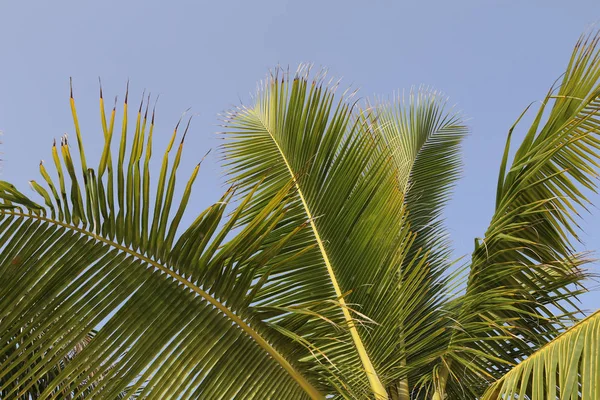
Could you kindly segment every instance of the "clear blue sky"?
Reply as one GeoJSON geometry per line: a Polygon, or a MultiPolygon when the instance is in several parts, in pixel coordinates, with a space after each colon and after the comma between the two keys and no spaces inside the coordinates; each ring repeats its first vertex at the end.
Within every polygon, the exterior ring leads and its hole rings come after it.
{"type": "MultiPolygon", "coordinates": [[[[268,69],[280,64],[294,67],[302,61],[328,67],[331,76],[342,77],[345,85],[361,88],[361,96],[390,95],[395,90],[423,84],[442,90],[468,116],[471,133],[464,145],[465,173],[445,214],[458,257],[471,252],[474,236],[482,236],[492,214],[498,168],[507,130],[529,102],[541,99],[565,67],[577,37],[600,18],[600,1],[464,1],[115,1],[92,2],[74,1],[46,2],[4,1],[0,7],[0,128],[3,132],[3,164],[0,179],[12,181],[28,194],[27,181],[38,176],[38,159],[50,160],[52,138],[74,131],[68,105],[68,79],[72,75],[87,151],[99,157],[102,138],[97,105],[98,75],[103,79],[106,98],[123,94],[126,80],[130,77],[132,98],[137,102],[144,88],[160,95],[156,133],[158,145],[162,145],[182,112],[190,106],[195,114],[182,169],[190,171],[203,154],[216,146],[217,114],[242,100],[246,102],[268,69]]],[[[215,156],[206,159],[191,205],[199,211],[217,199],[224,187],[215,156]]],[[[582,249],[600,249],[600,209],[595,216],[585,216],[582,249]]],[[[583,297],[586,309],[600,308],[600,292],[583,297]]],[[[600,205],[600,195],[593,199],[600,205]]]]}

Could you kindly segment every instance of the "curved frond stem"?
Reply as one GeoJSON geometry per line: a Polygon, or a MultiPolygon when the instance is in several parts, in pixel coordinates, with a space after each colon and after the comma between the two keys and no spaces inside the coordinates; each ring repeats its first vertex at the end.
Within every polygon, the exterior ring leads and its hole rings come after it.
{"type": "Polygon", "coordinates": [[[320,234],[315,223],[315,219],[303,194],[303,192],[297,180],[295,172],[291,167],[284,153],[267,126],[263,123],[264,130],[268,132],[280,155],[293,181],[297,193],[301,201],[312,231],[317,242],[319,250],[323,258],[325,264],[339,303],[349,330],[352,337],[376,399],[387,399],[387,393],[377,374],[356,327],[354,320],[348,308],[327,252],[320,234]]]}

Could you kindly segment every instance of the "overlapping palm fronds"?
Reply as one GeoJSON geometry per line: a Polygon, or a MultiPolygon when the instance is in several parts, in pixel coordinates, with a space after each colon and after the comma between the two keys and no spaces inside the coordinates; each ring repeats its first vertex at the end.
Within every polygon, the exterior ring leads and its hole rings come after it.
{"type": "Polygon", "coordinates": [[[562,334],[554,340],[538,350],[492,385],[486,392],[481,400],[510,399],[514,398],[531,400],[556,399],[573,399],[592,400],[600,398],[600,364],[599,360],[600,326],[600,312],[599,310],[562,334]]]}
{"type": "Polygon", "coordinates": [[[413,91],[407,101],[379,102],[361,108],[351,92],[337,93],[337,85],[302,65],[294,75],[277,69],[263,82],[252,105],[239,107],[225,114],[222,153],[231,187],[217,203],[190,218],[185,215],[200,164],[193,171],[180,198],[175,198],[177,175],[189,126],[175,128],[156,175],[151,169],[154,112],[149,110],[149,99],[142,99],[133,128],[127,120],[127,95],[120,125],[116,122],[116,106],[107,118],[101,92],[100,103],[104,144],[97,167],[88,166],[74,100],[70,95],[78,154],[65,136],[52,147],[53,169],[40,163],[41,180],[30,182],[42,206],[6,181],[0,183],[0,395],[8,399],[116,398],[251,399],[472,399],[545,398],[559,392],[562,398],[596,398],[598,313],[565,332],[580,317],[575,296],[582,292],[588,255],[574,252],[578,213],[588,205],[588,193],[596,189],[600,150],[600,69],[599,34],[579,41],[560,85],[551,90],[511,160],[511,127],[498,181],[496,209],[483,239],[477,239],[461,295],[455,295],[450,245],[441,214],[461,170],[460,144],[467,132],[461,116],[449,109],[440,93],[413,91]]]}
{"type": "MultiPolygon", "coordinates": [[[[292,357],[298,346],[264,324],[249,305],[267,277],[262,269],[300,228],[292,229],[288,237],[272,239],[271,231],[280,223],[288,207],[289,187],[283,188],[225,244],[224,240],[254,195],[250,192],[227,220],[223,213],[234,192],[230,189],[221,200],[201,213],[178,235],[179,228],[199,166],[194,169],[181,199],[174,200],[175,179],[182,152],[187,126],[174,157],[171,153],[178,131],[177,127],[164,154],[156,192],[150,193],[149,160],[151,156],[154,111],[148,124],[148,107],[139,109],[133,135],[129,134],[126,97],[118,155],[113,157],[111,142],[115,128],[115,108],[107,121],[101,104],[105,143],[98,169],[88,168],[74,102],[71,98],[81,170],[74,163],[69,142],[65,137],[52,150],[58,180],[40,163],[40,170],[46,187],[32,180],[32,188],[41,195],[46,205],[41,207],[7,182],[0,182],[0,234],[2,282],[0,286],[0,380],[3,399],[35,396],[41,398],[89,397],[110,399],[137,393],[140,398],[188,397],[201,398],[266,398],[280,392],[291,398],[323,398],[307,365],[292,357]],[[94,337],[40,389],[37,381],[51,372],[94,329],[98,330],[94,337]]],[[[279,259],[283,263],[295,256],[291,251],[279,259]]]]}
{"type": "Polygon", "coordinates": [[[550,341],[577,319],[578,308],[575,299],[584,289],[580,286],[588,275],[581,267],[590,260],[587,255],[575,253],[572,240],[577,238],[578,228],[576,219],[588,203],[586,192],[595,191],[599,164],[600,134],[600,54],[597,47],[600,36],[592,35],[579,41],[559,87],[550,89],[511,164],[509,158],[512,133],[517,124],[510,129],[499,176],[496,209],[484,239],[476,241],[476,248],[473,254],[466,294],[460,301],[460,310],[456,318],[456,330],[443,363],[443,375],[449,375],[452,398],[462,398],[469,389],[477,396],[489,382],[499,378],[514,365],[550,341]],[[461,375],[452,372],[457,370],[467,371],[461,375]]]}
{"type": "Polygon", "coordinates": [[[423,375],[431,366],[431,361],[442,351],[447,340],[446,321],[447,316],[441,310],[450,297],[451,284],[448,280],[449,269],[454,263],[450,256],[451,250],[450,242],[441,217],[443,209],[451,195],[451,191],[461,172],[460,144],[468,131],[460,115],[447,106],[447,99],[440,93],[421,88],[417,90],[411,90],[407,98],[398,96],[392,102],[380,100],[370,107],[375,113],[368,114],[377,128],[374,132],[382,138],[382,145],[389,150],[396,169],[399,189],[403,193],[408,215],[407,220],[416,236],[409,251],[409,259],[421,259],[425,253],[422,249],[427,249],[427,263],[407,263],[402,267],[404,277],[418,276],[419,280],[403,279],[401,285],[403,303],[398,312],[398,326],[404,338],[405,358],[400,364],[407,377],[396,384],[397,388],[390,388],[392,396],[397,389],[404,394],[402,398],[408,398],[407,387],[415,387],[423,375]]]}
{"type": "MultiPolygon", "coordinates": [[[[440,167],[450,175],[446,182],[439,181],[439,190],[430,197],[437,204],[435,211],[416,210],[422,187],[412,178],[412,197],[407,202],[405,190],[410,176],[426,176],[424,164],[441,140],[456,146],[465,131],[456,118],[447,118],[443,113],[427,127],[425,118],[413,122],[420,125],[409,133],[416,138],[410,158],[402,169],[396,164],[400,156],[389,144],[392,134],[383,109],[358,110],[346,92],[336,100],[336,85],[326,84],[322,75],[312,77],[304,66],[293,76],[278,72],[268,78],[259,92],[254,106],[239,108],[226,115],[224,154],[231,178],[250,189],[267,172],[267,183],[255,198],[249,217],[292,178],[298,191],[294,211],[289,217],[290,222],[311,219],[311,224],[290,243],[290,249],[309,242],[318,245],[290,266],[287,274],[269,286],[261,306],[281,301],[281,295],[292,304],[320,301],[324,298],[339,301],[339,307],[330,309],[327,318],[348,326],[349,332],[337,333],[330,327],[319,328],[310,321],[296,326],[284,316],[273,316],[278,327],[311,342],[324,358],[341,370],[338,376],[347,385],[352,384],[351,393],[371,393],[378,398],[387,396],[384,387],[393,395],[400,389],[397,382],[406,379],[410,367],[398,361],[411,359],[416,363],[432,362],[433,356],[423,349],[419,339],[428,338],[432,343],[443,330],[436,307],[443,296],[427,296],[428,290],[441,282],[441,272],[449,263],[432,268],[427,257],[430,250],[442,248],[441,243],[433,243],[433,234],[415,235],[411,229],[411,210],[406,214],[407,207],[414,205],[415,225],[421,230],[433,229],[448,186],[453,180],[458,163],[454,155],[440,161],[440,167]],[[356,308],[375,323],[358,325],[355,320],[360,315],[352,310],[356,308]]],[[[436,106],[424,113],[440,111],[436,106]]]]}

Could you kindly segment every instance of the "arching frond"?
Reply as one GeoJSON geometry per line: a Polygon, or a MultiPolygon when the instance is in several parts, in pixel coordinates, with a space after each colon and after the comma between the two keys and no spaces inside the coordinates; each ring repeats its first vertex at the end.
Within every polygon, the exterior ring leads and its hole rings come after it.
{"type": "MultiPolygon", "coordinates": [[[[291,228],[286,238],[271,235],[289,209],[290,186],[283,187],[236,231],[232,231],[257,190],[250,191],[227,219],[223,215],[234,191],[228,191],[220,201],[199,214],[187,228],[179,228],[199,166],[194,169],[180,200],[174,200],[175,183],[188,125],[174,154],[177,126],[163,157],[155,192],[149,188],[154,112],[148,122],[148,106],[140,105],[132,136],[128,124],[126,95],[118,155],[113,156],[111,142],[114,133],[116,108],[107,121],[101,97],[101,109],[105,143],[97,170],[87,164],[73,98],[71,102],[78,145],[79,168],[71,153],[70,141],[64,138],[52,150],[58,181],[40,163],[40,170],[46,186],[32,182],[33,189],[40,194],[46,206],[40,206],[7,182],[0,182],[0,392],[3,398],[62,398],[66,396],[113,399],[119,396],[228,399],[233,398],[322,398],[318,376],[311,372],[314,364],[294,356],[304,348],[265,324],[251,306],[268,275],[263,268],[302,227],[291,228]],[[40,388],[38,383],[94,329],[98,333],[40,388]]],[[[295,257],[295,252],[288,252],[277,259],[284,265],[295,257]]],[[[277,265],[271,265],[271,272],[278,273],[277,265]]]]}
{"type": "Polygon", "coordinates": [[[404,351],[397,321],[403,299],[399,294],[403,266],[417,261],[407,257],[414,235],[409,229],[404,210],[403,193],[398,186],[397,171],[390,159],[390,153],[367,119],[359,116],[346,94],[336,99],[335,86],[324,83],[322,75],[313,78],[303,68],[294,76],[288,76],[280,71],[266,80],[258,94],[254,106],[236,109],[226,116],[224,154],[230,176],[248,190],[264,177],[265,185],[260,188],[246,217],[250,218],[290,180],[294,180],[297,195],[287,219],[292,227],[300,220],[310,218],[310,224],[290,242],[290,249],[310,242],[317,245],[287,267],[286,273],[275,279],[258,294],[259,306],[271,310],[273,303],[305,304],[325,300],[338,302],[338,306],[327,309],[327,319],[347,328],[343,331],[310,319],[301,324],[281,313],[273,313],[273,323],[308,342],[319,351],[315,357],[322,357],[323,365],[332,364],[336,366],[336,374],[355,397],[370,392],[379,398],[386,398],[384,386],[398,377],[403,371],[396,366],[404,351]],[[362,324],[365,315],[374,322],[362,324]]]}
{"type": "Polygon", "coordinates": [[[513,368],[504,376],[490,387],[483,396],[481,400],[510,399],[516,398],[526,400],[563,399],[568,400],[572,399],[593,400],[600,398],[600,346],[600,310],[580,322],[534,353],[525,360],[513,368]]]}
{"type": "Polygon", "coordinates": [[[579,41],[559,87],[550,91],[542,103],[534,121],[510,164],[509,155],[513,126],[509,132],[498,183],[496,210],[483,240],[477,240],[473,255],[467,290],[461,304],[455,334],[445,361],[447,366],[454,363],[470,372],[459,381],[450,374],[455,397],[459,399],[463,390],[474,390],[475,395],[485,388],[486,381],[498,379],[511,367],[554,338],[577,318],[573,315],[579,310],[573,300],[582,289],[578,286],[587,275],[580,266],[588,261],[584,254],[575,254],[571,242],[578,234],[577,213],[588,204],[587,192],[595,190],[599,164],[600,134],[600,54],[598,47],[599,35],[592,35],[579,41]]]}
{"type": "Polygon", "coordinates": [[[440,219],[443,209],[451,195],[451,191],[459,176],[462,168],[460,146],[463,139],[467,133],[467,129],[459,114],[447,108],[447,99],[441,93],[420,89],[411,91],[407,99],[398,97],[391,103],[381,101],[375,105],[378,130],[391,150],[398,170],[398,178],[401,191],[406,193],[406,201],[412,228],[417,235],[417,242],[429,248],[439,248],[446,256],[448,235],[444,230],[440,219]]]}
{"type": "Polygon", "coordinates": [[[447,100],[442,94],[424,89],[411,90],[407,98],[398,96],[393,102],[379,101],[372,105],[373,113],[369,115],[376,127],[375,131],[383,140],[383,145],[389,149],[396,168],[399,188],[403,192],[411,230],[417,235],[409,251],[409,259],[423,257],[427,249],[427,262],[407,264],[403,270],[406,276],[420,276],[419,282],[407,280],[401,285],[410,290],[400,296],[406,299],[398,315],[398,325],[404,332],[406,357],[401,363],[406,364],[406,369],[412,371],[404,385],[414,387],[431,366],[431,362],[446,345],[444,327],[447,322],[440,310],[449,297],[451,289],[446,281],[447,272],[452,264],[449,236],[443,225],[442,212],[451,195],[451,191],[459,176],[461,168],[460,144],[468,131],[460,115],[447,108],[447,100]],[[416,271],[411,271],[411,267],[417,267],[416,271]]]}

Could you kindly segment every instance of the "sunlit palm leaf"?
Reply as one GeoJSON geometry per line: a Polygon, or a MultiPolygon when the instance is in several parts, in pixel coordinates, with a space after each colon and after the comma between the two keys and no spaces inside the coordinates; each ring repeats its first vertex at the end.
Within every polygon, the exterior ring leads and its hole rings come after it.
{"type": "Polygon", "coordinates": [[[468,130],[458,114],[447,109],[447,99],[439,93],[420,89],[416,91],[411,91],[408,100],[399,97],[391,103],[379,102],[376,106],[376,120],[386,144],[390,147],[399,172],[399,183],[401,191],[406,192],[406,199],[412,229],[417,235],[417,243],[432,249],[438,247],[442,257],[447,256],[448,248],[448,236],[440,219],[443,209],[450,197],[452,189],[460,174],[462,165],[461,160],[460,145],[468,130]]]}
{"type": "Polygon", "coordinates": [[[335,86],[324,84],[322,75],[312,79],[303,66],[295,76],[288,76],[280,71],[267,79],[259,92],[254,106],[236,109],[226,116],[224,154],[231,178],[248,189],[264,178],[266,183],[259,190],[246,216],[250,218],[290,180],[294,179],[297,192],[296,201],[288,214],[290,226],[295,226],[298,221],[310,218],[310,225],[290,242],[290,249],[312,243],[317,245],[285,268],[285,274],[273,279],[258,294],[258,306],[270,311],[273,304],[308,304],[327,300],[340,305],[319,311],[333,324],[324,324],[318,319],[302,321],[272,312],[272,324],[306,342],[326,368],[331,362],[336,368],[335,373],[354,397],[366,395],[369,391],[379,397],[386,397],[383,386],[399,377],[403,372],[396,362],[405,355],[397,320],[403,302],[400,293],[402,266],[414,261],[406,256],[414,237],[408,227],[404,212],[404,196],[398,185],[397,170],[390,158],[391,153],[366,117],[360,116],[346,96],[335,98],[335,86]],[[357,324],[365,315],[375,323],[357,324]]]}
{"type": "Polygon", "coordinates": [[[563,394],[593,396],[598,314],[557,338],[577,316],[575,297],[581,291],[586,255],[574,253],[571,242],[577,234],[576,214],[588,204],[587,191],[596,189],[600,124],[600,68],[599,35],[580,40],[558,92],[549,93],[513,160],[509,162],[511,127],[498,183],[496,210],[484,239],[476,241],[463,296],[453,296],[460,270],[450,275],[449,245],[440,215],[460,170],[459,146],[466,132],[459,115],[449,112],[439,94],[419,92],[405,102],[383,103],[361,110],[348,92],[336,96],[336,84],[326,83],[324,73],[313,77],[304,65],[294,76],[278,70],[263,83],[252,107],[240,107],[226,114],[223,153],[232,188],[185,227],[185,214],[199,166],[195,168],[179,200],[175,198],[176,180],[189,121],[177,147],[178,123],[162,159],[162,166],[151,185],[151,164],[154,111],[148,119],[150,97],[142,99],[133,130],[128,124],[126,95],[123,120],[117,124],[115,108],[107,119],[101,94],[101,121],[105,141],[97,168],[89,168],[74,101],[71,96],[76,141],[64,137],[52,147],[53,172],[40,163],[41,180],[29,182],[43,207],[6,182],[0,182],[0,389],[1,398],[172,398],[241,399],[368,398],[400,400],[480,398],[489,385],[488,398],[511,398],[518,388],[529,398],[560,385],[563,394]],[[72,155],[70,143],[77,141],[79,151],[72,155]],[[575,348],[574,358],[562,355],[575,348]]]}
{"type": "Polygon", "coordinates": [[[532,400],[556,399],[567,400],[571,399],[592,400],[600,398],[600,312],[596,312],[567,331],[531,355],[491,386],[481,400],[508,399],[514,398],[532,400]]]}
{"type": "Polygon", "coordinates": [[[595,190],[600,146],[600,120],[597,115],[600,110],[600,57],[597,46],[599,39],[598,35],[579,40],[557,94],[552,90],[545,99],[532,125],[510,164],[508,158],[513,127],[510,131],[499,177],[496,210],[484,239],[476,242],[467,289],[457,320],[456,332],[445,359],[446,367],[454,363],[470,372],[458,383],[451,374],[451,393],[459,399],[463,390],[474,390],[475,395],[484,388],[487,380],[498,378],[513,365],[556,337],[574,317],[578,310],[572,299],[581,291],[578,285],[586,276],[580,266],[586,262],[585,255],[573,253],[571,239],[577,236],[576,216],[579,209],[588,203],[584,189],[595,190]],[[552,108],[545,118],[544,112],[548,106],[552,108]]]}
{"type": "Polygon", "coordinates": [[[447,300],[451,289],[445,281],[446,273],[451,265],[449,236],[444,227],[441,215],[461,170],[460,145],[468,130],[459,115],[446,107],[447,98],[438,93],[422,89],[410,92],[408,99],[397,97],[393,102],[379,101],[372,108],[377,111],[370,115],[377,128],[375,132],[381,135],[385,146],[390,150],[398,172],[398,184],[405,197],[409,223],[416,236],[409,252],[409,259],[424,257],[423,248],[428,251],[426,264],[416,263],[408,264],[402,269],[406,277],[412,276],[419,277],[417,281],[406,279],[402,284],[403,305],[398,313],[398,324],[405,338],[406,368],[412,370],[407,386],[414,387],[430,366],[431,362],[445,346],[444,317],[440,312],[441,305],[447,300]]]}
{"type": "MultiPolygon", "coordinates": [[[[0,287],[0,390],[9,398],[31,394],[38,379],[44,376],[94,329],[98,330],[94,338],[59,371],[40,394],[41,398],[87,397],[112,399],[122,395],[155,398],[322,398],[309,361],[301,362],[293,355],[304,348],[263,323],[249,304],[264,283],[264,267],[300,228],[291,228],[287,237],[275,238],[270,232],[279,224],[288,206],[289,187],[284,187],[224,245],[224,241],[253,196],[250,192],[227,220],[222,217],[233,192],[227,192],[219,202],[205,210],[179,235],[178,228],[200,165],[195,169],[180,201],[173,201],[176,173],[183,147],[184,135],[169,168],[170,152],[176,139],[177,127],[164,155],[156,192],[149,193],[149,163],[154,114],[147,132],[147,111],[139,109],[130,151],[126,151],[128,134],[126,102],[118,158],[113,158],[110,145],[114,129],[115,109],[107,122],[101,100],[105,145],[98,170],[87,168],[73,99],[72,103],[81,170],[79,175],[66,137],[61,140],[60,153],[56,145],[52,148],[59,183],[54,182],[42,163],[40,169],[49,191],[34,181],[31,187],[43,197],[46,207],[39,206],[8,183],[0,181],[0,271],[2,278],[0,287]],[[125,156],[129,154],[129,167],[125,166],[125,156]],[[148,205],[154,199],[154,210],[148,205]]],[[[295,254],[290,252],[278,258],[283,264],[295,254]]]]}

